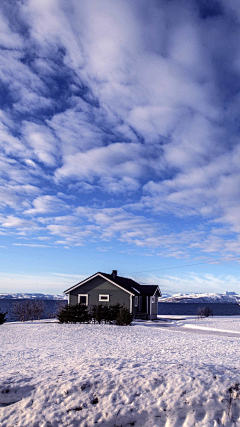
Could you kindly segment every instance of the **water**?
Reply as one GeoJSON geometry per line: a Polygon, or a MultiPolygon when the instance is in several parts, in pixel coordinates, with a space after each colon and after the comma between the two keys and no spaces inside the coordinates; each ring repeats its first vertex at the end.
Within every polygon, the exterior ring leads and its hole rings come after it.
{"type": "MultiPolygon", "coordinates": [[[[158,302],[158,314],[165,315],[197,315],[198,309],[205,307],[210,308],[215,316],[223,316],[240,315],[240,305],[236,304],[206,303],[174,303],[158,302]]],[[[58,300],[40,300],[44,303],[45,309],[43,315],[40,317],[44,319],[55,317],[60,304],[65,303],[68,301],[58,300]]],[[[13,304],[20,301],[21,302],[27,299],[0,299],[0,312],[7,312],[7,321],[15,321],[16,319],[12,311],[13,304]]]]}
{"type": "MultiPolygon", "coordinates": [[[[44,311],[41,317],[43,319],[56,317],[56,314],[60,305],[61,304],[65,304],[68,302],[65,300],[46,300],[42,299],[40,300],[44,305],[44,311]]],[[[14,315],[12,311],[13,306],[16,302],[33,301],[32,299],[0,299],[0,311],[3,312],[7,312],[7,314],[6,318],[9,322],[17,320],[14,315]]]]}
{"type": "Polygon", "coordinates": [[[240,305],[236,304],[212,303],[176,303],[158,302],[158,315],[197,315],[198,309],[202,309],[202,308],[206,307],[210,308],[215,316],[223,316],[240,315],[240,305]]]}

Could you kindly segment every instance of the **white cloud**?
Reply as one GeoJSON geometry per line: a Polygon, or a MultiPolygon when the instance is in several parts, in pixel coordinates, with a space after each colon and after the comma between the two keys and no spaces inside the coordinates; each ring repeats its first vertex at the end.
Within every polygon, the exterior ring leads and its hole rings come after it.
{"type": "Polygon", "coordinates": [[[239,286],[240,280],[239,276],[225,274],[221,275],[210,274],[206,273],[201,273],[197,274],[194,272],[188,272],[190,273],[168,274],[158,274],[160,273],[152,274],[150,273],[148,277],[138,274],[134,275],[135,280],[139,281],[139,283],[145,283],[155,285],[159,285],[162,292],[179,293],[209,293],[209,291],[216,293],[224,293],[228,290],[240,292],[239,286]]]}
{"type": "Polygon", "coordinates": [[[3,213],[1,232],[36,233],[42,232],[61,239],[59,244],[82,245],[87,239],[106,240],[114,239],[141,247],[160,247],[165,257],[188,257],[191,250],[207,253],[238,253],[240,177],[239,171],[240,147],[238,123],[239,107],[238,82],[240,63],[238,3],[234,0],[225,5],[223,15],[201,20],[196,3],[172,1],[150,1],[147,5],[141,0],[134,2],[85,0],[66,3],[56,0],[31,0],[18,4],[19,20],[27,29],[24,37],[18,28],[1,16],[4,49],[0,52],[0,76],[3,87],[3,109],[0,113],[0,205],[3,213]],[[182,232],[175,228],[174,217],[186,227],[186,218],[194,222],[182,232]],[[25,215],[36,215],[37,224],[27,221],[25,215]],[[202,221],[202,231],[198,225],[202,221]],[[221,234],[222,226],[226,232],[221,234]]]}
{"type": "Polygon", "coordinates": [[[34,123],[27,122],[23,122],[22,130],[22,134],[27,143],[28,146],[33,149],[34,157],[39,161],[49,166],[55,166],[58,151],[57,150],[57,143],[56,139],[52,133],[50,129],[45,126],[34,123]]]}
{"type": "MultiPolygon", "coordinates": [[[[52,119],[48,121],[49,127],[53,129],[59,139],[62,143],[61,149],[63,155],[73,155],[79,152],[85,151],[88,149],[94,148],[102,145],[102,141],[104,137],[104,133],[99,126],[90,119],[91,115],[91,108],[87,104],[82,101],[78,101],[78,109],[68,109],[61,113],[54,115],[52,119]]],[[[97,111],[93,112],[97,115],[97,111]]]]}
{"type": "Polygon", "coordinates": [[[10,27],[6,19],[4,19],[4,16],[0,14],[0,33],[1,45],[5,47],[7,49],[22,48],[23,44],[23,42],[21,36],[15,32],[11,31],[10,27]]]}
{"type": "Polygon", "coordinates": [[[31,221],[25,220],[21,218],[13,216],[14,215],[10,215],[8,216],[2,220],[2,224],[1,222],[2,227],[7,228],[18,228],[16,229],[22,228],[20,229],[33,226],[35,224],[31,221]]]}
{"type": "Polygon", "coordinates": [[[35,199],[34,199],[32,203],[33,207],[31,209],[27,209],[24,213],[30,215],[43,214],[56,213],[70,209],[70,208],[66,203],[56,196],[45,195],[43,196],[39,196],[35,199]]]}
{"type": "Polygon", "coordinates": [[[36,248],[34,247],[39,248],[37,247],[44,248],[49,247],[49,245],[32,244],[28,243],[30,244],[16,243],[11,244],[14,246],[20,246],[29,247],[36,248]]]}
{"type": "Polygon", "coordinates": [[[154,168],[154,162],[152,163],[153,152],[148,154],[146,149],[139,144],[131,143],[115,143],[104,147],[91,149],[84,153],[80,152],[74,155],[65,156],[64,160],[64,164],[61,168],[57,169],[55,174],[56,182],[60,182],[64,180],[69,179],[88,181],[92,183],[95,178],[104,190],[110,192],[123,192],[127,190],[133,191],[139,189],[139,180],[146,171],[154,168]]]}

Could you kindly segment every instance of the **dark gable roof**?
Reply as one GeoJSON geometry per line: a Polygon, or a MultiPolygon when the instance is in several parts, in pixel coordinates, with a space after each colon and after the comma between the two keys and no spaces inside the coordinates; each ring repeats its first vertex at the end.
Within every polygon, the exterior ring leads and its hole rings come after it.
{"type": "Polygon", "coordinates": [[[141,285],[133,280],[131,279],[119,276],[118,275],[113,278],[112,274],[102,273],[104,272],[98,272],[72,287],[63,292],[67,293],[79,286],[84,282],[91,280],[95,275],[99,274],[114,283],[115,283],[120,286],[127,291],[137,296],[141,295],[152,296],[153,296],[158,289],[160,288],[156,285],[141,285]]]}
{"type": "Polygon", "coordinates": [[[108,274],[101,272],[99,272],[101,275],[121,286],[123,288],[137,296],[138,295],[145,295],[150,296],[154,295],[154,294],[158,288],[158,286],[156,285],[141,285],[133,280],[131,279],[119,276],[118,275],[113,278],[112,274],[108,274]]]}

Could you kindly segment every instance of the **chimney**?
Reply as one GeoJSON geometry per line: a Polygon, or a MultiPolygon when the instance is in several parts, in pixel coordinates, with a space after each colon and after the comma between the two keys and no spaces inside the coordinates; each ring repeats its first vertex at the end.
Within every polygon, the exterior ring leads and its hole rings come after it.
{"type": "Polygon", "coordinates": [[[113,279],[115,279],[117,275],[117,270],[112,270],[112,275],[113,279]]]}

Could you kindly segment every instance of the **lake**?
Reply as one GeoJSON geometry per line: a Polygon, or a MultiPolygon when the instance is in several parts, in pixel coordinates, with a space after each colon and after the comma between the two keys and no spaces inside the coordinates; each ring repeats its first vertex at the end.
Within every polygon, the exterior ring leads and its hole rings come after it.
{"type": "MultiPolygon", "coordinates": [[[[52,318],[56,317],[56,314],[61,303],[62,304],[67,304],[67,300],[48,300],[41,299],[36,301],[41,301],[44,305],[45,310],[41,318],[45,319],[48,318],[52,318]]],[[[31,301],[35,301],[32,299],[15,299],[11,298],[13,299],[0,299],[0,311],[3,312],[7,312],[7,316],[6,317],[8,322],[15,321],[16,319],[13,312],[12,311],[13,306],[16,302],[31,301]]]]}
{"type": "Polygon", "coordinates": [[[210,308],[215,316],[223,316],[240,315],[240,305],[236,304],[214,303],[176,303],[158,302],[158,315],[197,315],[198,309],[202,309],[202,308],[206,307],[210,308]]]}
{"type": "MultiPolygon", "coordinates": [[[[197,315],[198,309],[205,307],[209,307],[213,311],[213,315],[218,316],[223,316],[240,315],[240,305],[236,304],[206,303],[174,303],[158,302],[158,314],[165,315],[197,315]]],[[[44,304],[45,308],[43,315],[41,317],[44,319],[56,317],[57,312],[60,304],[67,304],[67,300],[41,300],[44,304]]],[[[28,299],[0,299],[0,312],[7,312],[7,321],[15,321],[16,319],[12,311],[12,308],[15,303],[25,301],[28,299]]]]}

